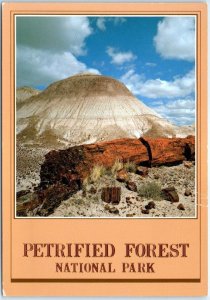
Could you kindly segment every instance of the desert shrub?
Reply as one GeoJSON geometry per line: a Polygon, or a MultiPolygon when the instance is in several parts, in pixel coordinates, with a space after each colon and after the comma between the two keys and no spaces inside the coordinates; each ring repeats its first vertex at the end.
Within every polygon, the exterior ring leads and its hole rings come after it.
{"type": "Polygon", "coordinates": [[[135,173],[137,168],[136,164],[133,162],[127,161],[124,165],[125,170],[128,172],[130,172],[135,173]]]}
{"type": "Polygon", "coordinates": [[[87,187],[90,183],[90,179],[91,178],[87,177],[83,180],[82,186],[84,191],[87,190],[87,187]]]}
{"type": "Polygon", "coordinates": [[[152,182],[148,182],[140,185],[138,188],[138,192],[139,196],[152,199],[155,200],[160,200],[161,198],[161,186],[155,182],[153,180],[152,182]]]}
{"type": "Polygon", "coordinates": [[[117,159],[111,169],[111,172],[114,176],[117,172],[118,171],[120,170],[123,169],[124,165],[123,166],[123,162],[118,159],[117,159]]]}
{"type": "Polygon", "coordinates": [[[86,177],[83,181],[82,186],[83,193],[86,193],[84,194],[85,196],[88,189],[88,187],[90,183],[90,177],[86,177]]]}
{"type": "Polygon", "coordinates": [[[97,182],[99,178],[105,175],[106,173],[106,168],[104,166],[100,165],[95,165],[92,170],[89,178],[91,184],[92,183],[97,182]]]}

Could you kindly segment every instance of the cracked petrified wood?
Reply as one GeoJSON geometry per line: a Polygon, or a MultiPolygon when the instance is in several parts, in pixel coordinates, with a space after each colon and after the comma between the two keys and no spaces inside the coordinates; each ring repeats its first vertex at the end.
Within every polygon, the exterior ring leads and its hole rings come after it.
{"type": "Polygon", "coordinates": [[[51,151],[45,156],[45,161],[41,167],[40,178],[41,176],[41,184],[45,185],[45,183],[50,184],[57,182],[62,182],[67,185],[74,181],[78,181],[78,186],[83,179],[89,175],[93,166],[100,164],[107,168],[111,168],[117,159],[126,162],[128,161],[136,163],[138,165],[154,166],[179,164],[185,160],[193,160],[195,153],[195,139],[192,135],[186,138],[144,138],[144,143],[142,140],[125,138],[126,139],[120,139],[88,145],[84,145],[72,147],[65,150],[51,151]]]}
{"type": "Polygon", "coordinates": [[[185,138],[152,138],[146,137],[139,139],[131,139],[127,138],[115,140],[88,145],[75,146],[64,150],[50,151],[45,157],[45,161],[41,167],[40,176],[41,180],[39,185],[36,190],[36,194],[39,200],[40,208],[37,212],[42,215],[48,215],[65,199],[80,190],[84,179],[88,176],[95,165],[102,165],[106,168],[111,168],[117,159],[126,162],[133,162],[138,166],[148,166],[175,165],[181,163],[186,160],[194,160],[195,154],[195,140],[194,136],[189,136],[185,138]]]}
{"type": "Polygon", "coordinates": [[[104,187],[103,189],[102,187],[102,192],[101,197],[103,201],[107,203],[118,204],[120,203],[121,191],[121,187],[104,187]]]}

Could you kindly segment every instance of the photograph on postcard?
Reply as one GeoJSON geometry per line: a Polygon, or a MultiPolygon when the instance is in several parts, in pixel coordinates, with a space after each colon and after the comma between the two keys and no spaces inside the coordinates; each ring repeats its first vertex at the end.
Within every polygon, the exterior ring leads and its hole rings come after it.
{"type": "Polygon", "coordinates": [[[16,195],[15,216],[23,218],[45,217],[56,218],[197,218],[196,181],[196,59],[197,55],[196,40],[196,15],[187,15],[90,16],[48,15],[16,15],[15,20],[15,70],[16,110],[15,114],[16,140],[16,195]]]}

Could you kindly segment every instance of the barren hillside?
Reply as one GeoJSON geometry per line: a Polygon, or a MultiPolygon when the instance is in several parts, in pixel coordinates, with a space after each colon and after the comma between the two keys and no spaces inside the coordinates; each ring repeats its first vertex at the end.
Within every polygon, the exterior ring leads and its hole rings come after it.
{"type": "Polygon", "coordinates": [[[79,74],[51,84],[47,89],[40,93],[33,96],[19,107],[17,107],[17,137],[23,144],[31,144],[36,143],[42,146],[55,144],[68,145],[82,144],[105,140],[110,140],[118,138],[133,137],[148,134],[152,136],[186,136],[190,134],[195,134],[193,128],[187,127],[183,129],[173,125],[169,122],[161,117],[154,111],[132,95],[132,93],[120,82],[112,78],[99,75],[87,74],[79,74]]]}

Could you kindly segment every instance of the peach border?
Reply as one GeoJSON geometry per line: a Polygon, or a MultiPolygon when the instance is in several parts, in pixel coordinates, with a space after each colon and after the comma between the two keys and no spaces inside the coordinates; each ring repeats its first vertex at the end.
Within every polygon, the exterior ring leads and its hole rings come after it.
{"type": "Polygon", "coordinates": [[[206,68],[207,54],[206,29],[207,27],[206,4],[154,4],[120,3],[105,4],[91,3],[85,4],[67,3],[63,4],[53,3],[3,3],[3,78],[2,82],[3,98],[2,112],[3,114],[3,235],[3,288],[6,295],[63,295],[79,296],[98,295],[102,296],[115,295],[129,296],[142,295],[154,295],[158,296],[171,295],[205,295],[207,290],[207,165],[207,72],[206,68]],[[93,288],[90,282],[84,283],[79,282],[71,284],[56,283],[58,284],[28,282],[22,283],[20,278],[18,283],[11,280],[12,276],[12,268],[10,256],[12,237],[12,229],[15,223],[10,221],[13,219],[13,208],[14,200],[9,203],[8,199],[14,199],[14,177],[14,76],[14,22],[13,14],[82,14],[86,15],[97,14],[112,15],[125,14],[131,15],[144,14],[172,14],[197,15],[199,32],[198,30],[197,72],[198,100],[197,115],[198,161],[200,168],[198,175],[198,194],[200,198],[200,206],[198,212],[199,226],[201,231],[198,240],[200,247],[200,282],[179,282],[174,290],[175,285],[168,279],[165,280],[169,282],[152,283],[148,283],[143,280],[141,284],[124,282],[123,285],[116,282],[102,282],[95,284],[93,288]]]}

